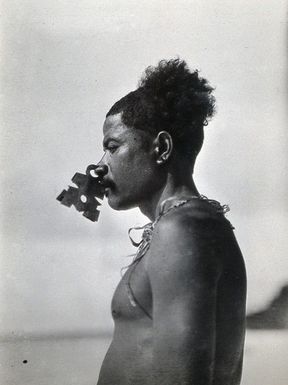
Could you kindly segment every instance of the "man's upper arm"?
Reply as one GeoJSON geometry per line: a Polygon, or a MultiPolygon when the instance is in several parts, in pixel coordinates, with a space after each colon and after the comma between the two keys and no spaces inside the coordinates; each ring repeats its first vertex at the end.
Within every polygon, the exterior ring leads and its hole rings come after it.
{"type": "Polygon", "coordinates": [[[158,305],[162,307],[164,302],[172,306],[175,300],[182,302],[189,300],[190,305],[200,306],[197,300],[197,296],[201,293],[210,294],[216,287],[217,282],[221,269],[221,261],[219,257],[218,248],[219,240],[208,231],[205,231],[205,224],[200,221],[178,216],[167,220],[163,219],[156,228],[153,237],[153,242],[151,246],[151,253],[154,256],[147,261],[147,268],[152,287],[153,295],[153,306],[158,305]]]}
{"type": "Polygon", "coordinates": [[[151,285],[153,302],[154,354],[156,368],[166,367],[166,372],[161,374],[166,383],[188,383],[209,384],[213,361],[215,338],[215,322],[217,283],[221,269],[221,263],[216,252],[216,247],[217,240],[205,231],[205,224],[195,220],[178,215],[167,219],[163,218],[155,230],[151,247],[151,258],[147,262],[147,269],[151,285]]]}

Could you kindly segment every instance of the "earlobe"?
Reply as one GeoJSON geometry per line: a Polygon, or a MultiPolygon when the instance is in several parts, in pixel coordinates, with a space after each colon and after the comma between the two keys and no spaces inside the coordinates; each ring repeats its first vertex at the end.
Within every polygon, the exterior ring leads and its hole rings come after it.
{"type": "Polygon", "coordinates": [[[156,163],[159,164],[163,164],[167,162],[171,156],[173,148],[173,141],[171,135],[166,131],[163,131],[159,132],[156,139],[155,138],[155,143],[156,163]]]}
{"type": "Polygon", "coordinates": [[[156,161],[158,164],[162,164],[166,162],[168,160],[169,156],[167,154],[163,154],[159,156],[156,161]]]}

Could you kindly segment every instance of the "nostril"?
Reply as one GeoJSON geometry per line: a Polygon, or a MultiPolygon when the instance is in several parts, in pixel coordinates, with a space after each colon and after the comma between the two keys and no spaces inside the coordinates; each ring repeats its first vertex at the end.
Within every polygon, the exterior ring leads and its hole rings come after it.
{"type": "Polygon", "coordinates": [[[108,169],[107,165],[100,165],[95,169],[94,170],[95,174],[97,174],[99,176],[103,176],[108,173],[108,169]]]}

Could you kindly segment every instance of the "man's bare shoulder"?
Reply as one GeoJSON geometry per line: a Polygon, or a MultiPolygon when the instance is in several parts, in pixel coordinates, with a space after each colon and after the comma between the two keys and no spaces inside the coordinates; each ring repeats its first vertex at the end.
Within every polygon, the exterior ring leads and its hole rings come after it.
{"type": "Polygon", "coordinates": [[[208,238],[215,240],[216,238],[225,236],[226,237],[232,234],[232,227],[230,223],[224,216],[222,206],[215,206],[205,200],[199,199],[194,199],[181,206],[170,209],[167,213],[162,216],[155,227],[153,234],[154,240],[158,242],[166,242],[171,243],[178,240],[185,241],[193,240],[195,243],[195,239],[208,238]]]}
{"type": "Polygon", "coordinates": [[[195,199],[182,206],[171,210],[159,220],[154,230],[151,248],[152,257],[148,259],[148,269],[153,270],[157,269],[164,261],[166,267],[177,268],[185,268],[197,270],[202,266],[211,270],[219,271],[221,267],[221,256],[216,251],[223,242],[233,235],[231,226],[222,213],[206,201],[195,199]]]}

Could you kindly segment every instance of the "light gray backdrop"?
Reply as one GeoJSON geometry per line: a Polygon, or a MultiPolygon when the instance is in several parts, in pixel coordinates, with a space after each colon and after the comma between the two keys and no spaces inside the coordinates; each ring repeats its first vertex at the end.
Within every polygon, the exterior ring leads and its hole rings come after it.
{"type": "Polygon", "coordinates": [[[102,154],[101,131],[105,114],[113,102],[136,87],[138,79],[146,66],[157,63],[159,59],[179,56],[187,61],[190,67],[199,69],[216,89],[218,114],[206,129],[206,142],[197,163],[195,178],[201,193],[231,206],[229,218],[236,228],[236,234],[246,259],[249,280],[248,309],[256,309],[267,303],[282,284],[288,280],[287,243],[287,135],[285,110],[286,98],[286,2],[282,0],[243,0],[239,1],[217,0],[148,0],[140,2],[129,0],[88,0],[78,1],[2,0],[1,96],[2,103],[1,176],[1,315],[0,336],[70,332],[74,333],[97,330],[111,330],[109,303],[114,289],[120,278],[120,269],[131,261],[126,256],[134,251],[127,237],[128,226],[145,223],[146,219],[135,210],[128,212],[113,212],[104,203],[98,224],[91,223],[74,210],[60,205],[55,198],[65,188],[76,171],[84,172],[87,164],[98,161],[102,154]]]}

